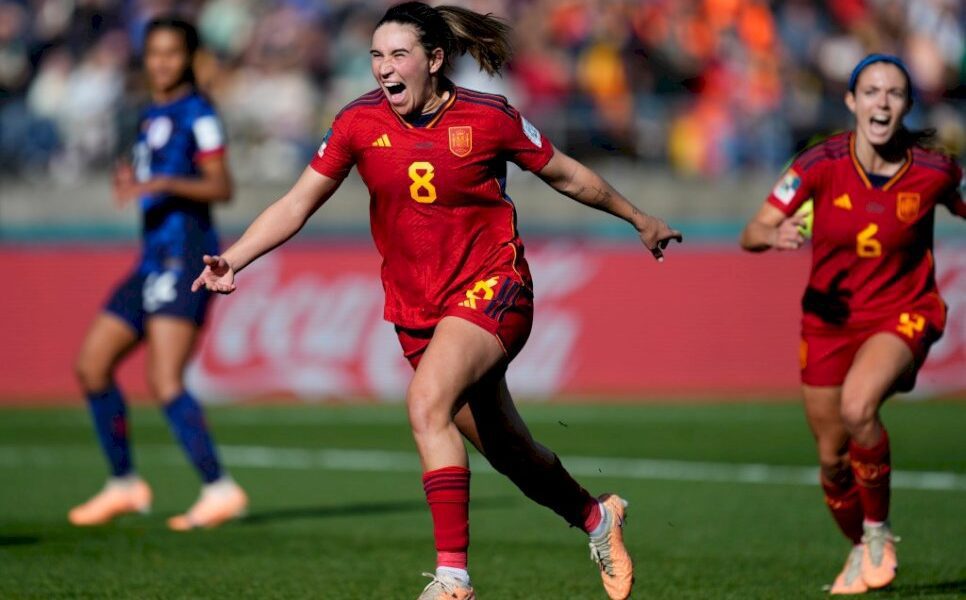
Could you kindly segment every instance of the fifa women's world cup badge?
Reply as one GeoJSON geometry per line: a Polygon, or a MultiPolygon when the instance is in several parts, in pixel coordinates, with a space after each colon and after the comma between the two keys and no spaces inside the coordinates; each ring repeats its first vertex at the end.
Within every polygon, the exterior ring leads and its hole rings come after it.
{"type": "Polygon", "coordinates": [[[461,158],[467,156],[472,150],[472,126],[454,126],[448,128],[449,138],[449,149],[454,155],[461,158]]]}

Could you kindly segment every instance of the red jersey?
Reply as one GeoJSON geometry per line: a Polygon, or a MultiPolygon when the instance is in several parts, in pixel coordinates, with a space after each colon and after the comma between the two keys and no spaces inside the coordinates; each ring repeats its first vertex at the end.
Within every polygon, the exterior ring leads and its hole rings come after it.
{"type": "MultiPolygon", "coordinates": [[[[826,293],[836,286],[847,305],[847,324],[860,326],[894,313],[897,307],[909,305],[932,293],[939,302],[932,256],[935,206],[942,204],[955,214],[966,216],[961,189],[963,171],[950,157],[915,146],[907,152],[906,161],[896,174],[886,181],[872,181],[855,157],[855,137],[853,133],[843,133],[830,138],[802,153],[780,179],[766,201],[790,216],[810,197],[814,203],[812,259],[809,287],[826,293]]],[[[803,320],[805,330],[827,326],[822,319],[806,310],[803,320]]]]}
{"type": "Polygon", "coordinates": [[[335,119],[311,165],[318,173],[342,181],[355,164],[370,193],[371,229],[375,244],[383,259],[382,280],[386,294],[385,319],[407,328],[426,328],[434,326],[448,305],[472,300],[470,294],[492,295],[494,290],[478,288],[494,278],[509,279],[532,290],[532,284],[521,241],[516,228],[516,211],[506,191],[506,164],[509,159],[525,170],[540,171],[553,156],[553,145],[502,97],[455,87],[446,103],[423,126],[413,126],[394,112],[380,88],[348,104],[335,119]]]}

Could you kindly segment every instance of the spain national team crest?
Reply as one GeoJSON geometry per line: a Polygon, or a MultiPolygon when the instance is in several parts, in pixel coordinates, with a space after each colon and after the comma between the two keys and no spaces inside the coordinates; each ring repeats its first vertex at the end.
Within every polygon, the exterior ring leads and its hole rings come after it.
{"type": "Polygon", "coordinates": [[[897,196],[896,213],[899,220],[903,222],[913,222],[919,216],[920,200],[920,194],[916,192],[900,192],[897,196]]]}
{"type": "Polygon", "coordinates": [[[458,157],[465,157],[472,151],[472,126],[455,126],[448,129],[449,135],[449,148],[452,153],[458,157]]]}

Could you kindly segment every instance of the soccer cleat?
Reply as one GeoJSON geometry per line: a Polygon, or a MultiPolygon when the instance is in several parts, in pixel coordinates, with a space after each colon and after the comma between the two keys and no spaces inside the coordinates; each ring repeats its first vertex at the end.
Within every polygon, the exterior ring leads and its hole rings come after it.
{"type": "Polygon", "coordinates": [[[863,524],[864,534],[862,538],[864,549],[861,566],[862,577],[868,588],[877,589],[888,586],[895,577],[898,565],[895,543],[898,539],[892,533],[887,523],[876,525],[863,524]]]}
{"type": "Polygon", "coordinates": [[[837,577],[828,592],[832,595],[849,595],[866,593],[869,589],[862,577],[862,561],[864,550],[864,545],[860,544],[853,547],[848,556],[844,566],[841,572],[837,577]]]}
{"type": "Polygon", "coordinates": [[[476,598],[473,588],[465,585],[456,579],[446,575],[436,575],[427,573],[422,574],[433,579],[424,589],[417,600],[475,600],[476,598]]]}
{"type": "Polygon", "coordinates": [[[591,558],[595,561],[600,569],[603,585],[609,597],[613,600],[623,600],[629,597],[634,581],[632,560],[624,545],[622,529],[625,521],[625,510],[628,503],[616,495],[604,494],[599,499],[604,509],[603,514],[605,529],[604,533],[598,537],[591,536],[590,543],[591,558]]]}
{"type": "Polygon", "coordinates": [[[76,526],[93,526],[106,524],[116,517],[124,514],[137,513],[145,514],[150,512],[152,497],[151,489],[143,480],[136,476],[126,476],[128,477],[110,478],[102,490],[86,502],[70,510],[68,516],[70,523],[76,526]]]}
{"type": "Polygon", "coordinates": [[[168,519],[167,524],[169,528],[175,531],[186,531],[198,528],[211,528],[216,527],[227,521],[244,516],[248,503],[247,495],[235,481],[226,475],[211,484],[204,485],[199,500],[184,514],[175,516],[168,519]]]}

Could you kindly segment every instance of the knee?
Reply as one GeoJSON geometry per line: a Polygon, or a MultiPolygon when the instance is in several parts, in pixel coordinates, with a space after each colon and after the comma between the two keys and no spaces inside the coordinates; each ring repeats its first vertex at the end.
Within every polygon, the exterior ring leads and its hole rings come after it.
{"type": "Polygon", "coordinates": [[[435,434],[449,426],[452,422],[452,417],[449,408],[452,404],[439,387],[431,383],[413,381],[407,392],[406,400],[408,415],[414,436],[418,437],[435,434]]]}
{"type": "Polygon", "coordinates": [[[104,365],[88,356],[82,354],[75,359],[74,370],[75,376],[81,388],[86,392],[97,392],[105,390],[111,385],[112,375],[112,370],[109,365],[104,365]]]}
{"type": "Polygon", "coordinates": [[[180,376],[171,374],[159,369],[149,369],[147,375],[148,389],[153,399],[157,402],[167,402],[179,396],[183,390],[183,384],[180,376]]]}
{"type": "Polygon", "coordinates": [[[850,472],[850,467],[845,453],[831,452],[824,452],[820,451],[819,458],[819,462],[821,474],[824,480],[831,482],[835,482],[841,480],[846,474],[850,472]]]}
{"type": "Polygon", "coordinates": [[[871,426],[875,421],[879,400],[859,387],[849,387],[842,390],[841,416],[844,427],[852,435],[871,426]]]}

